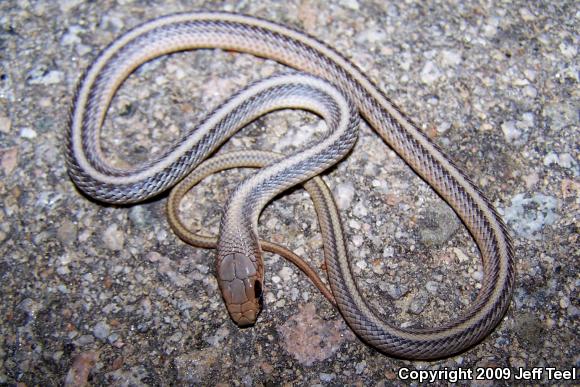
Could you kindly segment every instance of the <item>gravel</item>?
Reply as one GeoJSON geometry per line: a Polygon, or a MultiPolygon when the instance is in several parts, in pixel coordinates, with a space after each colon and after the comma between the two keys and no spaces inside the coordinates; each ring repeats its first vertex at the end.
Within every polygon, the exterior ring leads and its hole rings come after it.
{"type": "MultiPolygon", "coordinates": [[[[0,385],[262,385],[290,383],[300,385],[403,385],[398,369],[432,370],[485,367],[554,367],[565,371],[580,366],[578,274],[580,210],[579,39],[580,10],[576,1],[540,2],[515,1],[485,2],[293,1],[202,2],[154,1],[87,2],[78,0],[51,1],[0,1],[0,316],[0,385]],[[214,253],[185,245],[170,231],[165,216],[165,196],[134,206],[104,206],[81,195],[68,178],[62,148],[72,96],[81,74],[101,50],[119,34],[154,16],[195,9],[229,10],[259,16],[304,30],[333,46],[350,58],[432,138],[480,187],[511,227],[516,253],[517,280],[512,305],[502,323],[478,345],[454,357],[431,362],[409,362],[382,355],[352,335],[340,316],[300,271],[277,256],[266,254],[265,308],[255,328],[238,329],[227,316],[213,273],[214,253]]],[[[474,301],[484,275],[476,245],[453,211],[364,123],[353,154],[324,175],[339,205],[359,286],[371,306],[393,325],[412,328],[438,326],[462,315],[474,301]]],[[[164,149],[230,94],[249,82],[286,69],[273,62],[227,51],[202,50],[171,55],[140,67],[121,87],[112,104],[103,129],[103,152],[117,166],[142,162],[164,149]]],[[[322,243],[309,196],[298,188],[275,200],[261,216],[260,235],[299,253],[323,275],[322,243]]],[[[325,126],[311,114],[285,111],[259,118],[226,144],[225,149],[254,148],[291,152],[324,134],[325,126]]],[[[221,209],[230,192],[249,171],[233,171],[207,180],[186,197],[182,216],[195,228],[218,232],[221,209]]]]}

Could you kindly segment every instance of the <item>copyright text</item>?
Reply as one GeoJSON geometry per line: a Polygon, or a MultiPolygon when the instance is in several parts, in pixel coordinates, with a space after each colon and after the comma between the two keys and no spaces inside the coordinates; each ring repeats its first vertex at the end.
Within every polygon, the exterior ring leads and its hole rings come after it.
{"type": "Polygon", "coordinates": [[[519,367],[514,369],[507,367],[480,367],[473,369],[460,367],[455,369],[451,369],[447,367],[437,370],[416,370],[404,367],[399,369],[398,376],[399,380],[416,381],[420,383],[432,383],[438,381],[445,381],[451,383],[455,383],[461,381],[484,380],[492,381],[495,380],[536,381],[542,380],[555,381],[569,381],[577,379],[577,369],[573,368],[565,370],[552,367],[536,367],[528,369],[519,367]]]}

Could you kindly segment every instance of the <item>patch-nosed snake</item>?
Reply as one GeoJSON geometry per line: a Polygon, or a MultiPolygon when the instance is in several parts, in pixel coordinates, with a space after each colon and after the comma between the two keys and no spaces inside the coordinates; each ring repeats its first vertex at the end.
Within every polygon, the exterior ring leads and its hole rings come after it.
{"type": "MultiPolygon", "coordinates": [[[[458,353],[481,340],[499,323],[509,305],[515,278],[514,251],[505,225],[479,189],[354,65],[330,47],[299,31],[253,17],[221,12],[200,12],[171,15],[149,21],[125,33],[104,49],[87,70],[78,86],[66,138],[66,158],[70,176],[78,187],[89,196],[104,202],[122,204],[135,203],[156,196],[175,185],[207,158],[236,131],[259,116],[273,110],[288,108],[306,109],[320,116],[329,128],[327,136],[298,153],[280,158],[241,183],[228,201],[221,222],[216,265],[219,284],[230,315],[241,326],[253,323],[260,311],[264,273],[257,227],[259,214],[267,203],[280,192],[316,176],[343,158],[351,149],[357,137],[358,112],[394,151],[453,208],[473,236],[482,256],[484,275],[481,288],[473,304],[456,320],[435,328],[400,328],[380,318],[361,296],[352,274],[336,211],[317,211],[319,217],[330,217],[320,223],[330,225],[323,231],[326,266],[330,285],[337,307],[349,325],[364,341],[389,355],[417,359],[435,359],[458,353]],[[253,54],[285,64],[304,73],[279,75],[251,85],[229,99],[156,159],[129,169],[114,168],[104,157],[100,143],[100,131],[111,101],[120,85],[140,65],[161,55],[198,48],[217,48],[253,54]]],[[[333,201],[330,192],[321,185],[315,195],[321,195],[321,201],[333,201]]]]}

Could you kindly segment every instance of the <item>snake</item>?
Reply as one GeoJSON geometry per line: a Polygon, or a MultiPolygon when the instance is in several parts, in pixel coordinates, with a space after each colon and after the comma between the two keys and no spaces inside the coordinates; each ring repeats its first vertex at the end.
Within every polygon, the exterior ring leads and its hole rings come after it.
{"type": "MultiPolygon", "coordinates": [[[[187,176],[171,189],[167,202],[167,215],[169,224],[177,236],[187,243],[193,246],[208,249],[218,249],[218,241],[216,237],[198,234],[190,229],[180,217],[180,203],[188,192],[200,182],[207,177],[218,172],[235,168],[263,168],[281,159],[283,155],[275,152],[260,150],[238,150],[217,155],[206,160],[198,166],[187,176]]],[[[338,211],[332,196],[326,195],[330,190],[324,181],[319,175],[301,183],[312,199],[318,219],[322,222],[320,228],[323,234],[322,241],[331,240],[327,230],[333,230],[337,233],[342,233],[342,227],[341,223],[333,224],[329,222],[333,219],[339,219],[338,211]]],[[[265,240],[260,240],[260,245],[263,251],[267,251],[283,257],[293,264],[307,276],[321,293],[332,305],[337,306],[332,293],[320,278],[315,270],[301,257],[284,246],[265,240]]],[[[332,254],[332,250],[324,246],[326,255],[332,254]]]]}
{"type": "MultiPolygon", "coordinates": [[[[234,191],[224,208],[217,245],[216,272],[222,295],[231,317],[241,326],[252,325],[259,314],[263,296],[263,272],[262,251],[257,229],[258,217],[264,206],[280,192],[314,177],[346,157],[356,140],[358,117],[362,117],[390,149],[394,150],[456,213],[469,231],[479,249],[483,268],[483,279],[475,300],[455,319],[436,327],[400,327],[379,315],[361,294],[353,274],[344,238],[334,226],[325,231],[325,255],[328,280],[336,305],[348,325],[365,343],[390,356],[411,359],[436,359],[458,354],[483,340],[502,320],[510,304],[515,280],[515,251],[507,227],[489,200],[459,167],[455,165],[431,139],[353,63],[330,46],[301,31],[256,17],[226,12],[190,12],[164,16],[145,22],[124,33],[102,50],[81,77],[76,89],[65,135],[65,158],[70,177],[79,190],[99,201],[116,204],[133,204],[159,196],[179,182],[219,148],[221,144],[241,127],[269,111],[286,108],[311,110],[325,121],[329,129],[326,137],[297,153],[285,156],[243,181],[234,191]],[[100,132],[113,97],[126,78],[141,64],[164,55],[192,49],[220,49],[251,54],[287,65],[299,73],[278,75],[252,85],[233,96],[158,156],[139,165],[124,169],[115,167],[105,157],[100,144],[100,132]]],[[[325,224],[340,225],[340,219],[331,219],[325,224]]],[[[321,215],[335,217],[332,212],[321,215]]]]}

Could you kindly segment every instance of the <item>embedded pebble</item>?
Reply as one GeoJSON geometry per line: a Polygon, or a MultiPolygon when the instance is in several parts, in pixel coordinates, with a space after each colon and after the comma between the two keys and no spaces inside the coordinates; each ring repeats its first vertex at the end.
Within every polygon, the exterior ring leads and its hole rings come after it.
{"type": "Polygon", "coordinates": [[[504,122],[501,126],[501,128],[504,134],[504,136],[507,142],[510,143],[515,140],[519,138],[523,134],[520,130],[516,128],[516,124],[515,121],[507,121],[509,122],[504,122]]]}
{"type": "Polygon", "coordinates": [[[413,300],[410,304],[408,308],[409,313],[418,315],[418,314],[422,313],[426,306],[428,305],[429,301],[428,297],[422,294],[421,294],[416,297],[413,300]]]}
{"type": "Polygon", "coordinates": [[[30,298],[26,298],[18,304],[18,309],[19,309],[27,313],[31,318],[35,318],[36,314],[42,309],[42,304],[41,304],[30,298]]]}
{"type": "Polygon", "coordinates": [[[360,261],[357,261],[356,265],[359,269],[364,270],[366,269],[368,265],[366,261],[362,260],[358,260],[360,261]]]}
{"type": "Polygon", "coordinates": [[[315,133],[323,133],[327,131],[327,127],[325,121],[320,121],[314,125],[308,125],[293,129],[287,131],[284,137],[278,141],[276,143],[273,149],[276,152],[283,153],[287,148],[291,146],[295,147],[305,144],[312,139],[315,133]]]}
{"type": "Polygon", "coordinates": [[[218,329],[217,330],[214,334],[204,340],[207,342],[207,343],[214,347],[222,344],[225,339],[230,335],[230,331],[227,327],[223,326],[218,329]]]}
{"type": "Polygon", "coordinates": [[[117,224],[110,224],[104,232],[102,238],[103,242],[107,248],[111,250],[118,251],[123,249],[125,238],[124,233],[120,230],[118,230],[117,224]]]}
{"type": "Polygon", "coordinates": [[[461,249],[457,248],[452,248],[453,252],[456,256],[459,262],[466,262],[469,258],[461,249]]]}
{"type": "Polygon", "coordinates": [[[446,132],[451,128],[452,124],[449,122],[441,122],[437,127],[437,132],[441,134],[445,133],[446,132]]]}
{"type": "Polygon", "coordinates": [[[504,210],[504,218],[517,234],[525,238],[532,239],[540,239],[539,232],[556,221],[560,217],[557,212],[558,200],[553,197],[541,194],[536,194],[530,197],[525,194],[517,194],[511,200],[511,205],[504,210]]]}
{"type": "Polygon", "coordinates": [[[64,72],[56,70],[53,70],[39,76],[34,76],[27,82],[32,85],[52,85],[62,83],[64,79],[64,72]]]}
{"type": "Polygon", "coordinates": [[[530,85],[529,85],[525,87],[524,87],[523,91],[524,95],[525,95],[530,98],[534,98],[537,96],[538,92],[536,88],[530,85]]]}
{"type": "Polygon", "coordinates": [[[536,20],[536,16],[527,8],[520,8],[519,13],[523,20],[527,22],[536,20]]]}
{"type": "Polygon", "coordinates": [[[278,274],[283,281],[286,282],[290,282],[292,277],[292,269],[288,267],[284,266],[279,272],[278,270],[278,274]]]}
{"type": "Polygon", "coordinates": [[[550,152],[544,157],[543,162],[544,166],[549,166],[555,164],[568,169],[572,167],[576,163],[572,156],[567,153],[561,154],[557,154],[554,152],[550,152]]]}
{"type": "Polygon", "coordinates": [[[359,33],[355,38],[356,42],[363,43],[367,42],[370,43],[375,44],[378,42],[384,41],[387,37],[385,30],[377,26],[370,28],[365,30],[359,33]]]}
{"type": "Polygon", "coordinates": [[[559,48],[561,53],[566,57],[570,59],[574,58],[577,54],[578,50],[576,45],[571,42],[564,40],[560,43],[559,48]]]}
{"type": "Polygon", "coordinates": [[[324,383],[329,383],[336,378],[336,374],[332,373],[320,373],[319,376],[320,381],[324,383]]]}
{"type": "Polygon", "coordinates": [[[408,287],[404,285],[394,284],[388,284],[386,288],[388,294],[393,300],[397,300],[401,298],[408,293],[408,287]]]}
{"type": "Polygon", "coordinates": [[[433,281],[428,281],[425,285],[426,288],[430,293],[435,294],[437,293],[439,286],[439,285],[437,282],[433,281]]]}
{"type": "Polygon", "coordinates": [[[448,50],[443,50],[441,53],[441,61],[442,65],[447,67],[456,66],[460,64],[462,60],[461,55],[458,51],[448,50]]]}
{"type": "Polygon", "coordinates": [[[360,247],[362,246],[364,242],[364,238],[362,236],[357,234],[351,238],[352,242],[356,247],[360,247]]]}
{"type": "Polygon", "coordinates": [[[477,281],[481,282],[483,279],[484,274],[483,273],[482,271],[474,271],[471,275],[472,278],[477,281]]]}
{"type": "Polygon", "coordinates": [[[542,115],[549,120],[550,128],[552,130],[557,131],[562,129],[569,125],[574,125],[577,121],[577,110],[573,105],[566,102],[550,104],[544,106],[542,111],[542,115]]]}
{"type": "Polygon", "coordinates": [[[110,327],[106,322],[102,321],[97,323],[93,329],[93,335],[97,338],[101,340],[104,340],[109,336],[110,332],[110,327]]]}
{"type": "Polygon", "coordinates": [[[18,164],[18,148],[14,147],[13,148],[3,149],[5,150],[0,149],[0,166],[5,175],[10,175],[14,171],[18,164]]]}
{"type": "Polygon", "coordinates": [[[355,11],[360,9],[360,3],[357,1],[359,0],[340,0],[340,4],[353,10],[355,10],[355,11]]]}
{"type": "Polygon", "coordinates": [[[366,362],[364,361],[361,362],[356,364],[355,369],[356,374],[360,375],[361,374],[362,374],[366,367],[366,362]]]}
{"type": "Polygon", "coordinates": [[[66,254],[66,253],[60,256],[59,256],[58,260],[60,265],[68,265],[71,261],[72,263],[72,257],[70,254],[66,254]]]}
{"type": "Polygon", "coordinates": [[[354,197],[355,191],[354,187],[352,183],[348,182],[349,183],[341,183],[337,185],[333,192],[335,196],[336,204],[340,210],[345,210],[350,207],[354,197]]]}
{"type": "Polygon", "coordinates": [[[440,70],[435,63],[431,61],[427,61],[421,71],[420,75],[422,83],[429,84],[436,82],[442,75],[440,70]]]}
{"type": "Polygon", "coordinates": [[[36,131],[31,128],[27,127],[21,129],[20,134],[21,137],[27,139],[35,139],[38,135],[36,131]]]}
{"type": "Polygon", "coordinates": [[[147,220],[148,212],[145,208],[145,206],[133,206],[129,211],[129,218],[133,223],[134,225],[139,226],[143,226],[147,224],[147,220]]]}
{"type": "Polygon", "coordinates": [[[176,357],[174,361],[175,369],[177,373],[177,379],[180,384],[185,384],[189,385],[194,384],[200,384],[220,363],[226,360],[221,354],[219,347],[212,347],[214,346],[188,352],[176,357]]]}
{"type": "Polygon", "coordinates": [[[2,115],[0,115],[0,132],[6,134],[7,134],[10,132],[12,125],[11,119],[9,117],[2,115]]]}
{"type": "Polygon", "coordinates": [[[83,386],[87,385],[90,374],[99,358],[99,352],[84,352],[76,355],[75,359],[64,380],[64,387],[72,387],[83,386]]]}
{"type": "Polygon", "coordinates": [[[57,234],[58,239],[65,244],[68,245],[72,244],[77,239],[77,235],[78,231],[77,227],[74,223],[69,220],[65,220],[58,229],[57,234]]]}
{"type": "Polygon", "coordinates": [[[382,252],[383,257],[387,258],[395,256],[394,255],[394,248],[391,246],[385,246],[384,250],[383,248],[383,254],[382,252]]]}
{"type": "Polygon", "coordinates": [[[58,2],[60,9],[63,13],[67,13],[69,12],[78,6],[83,3],[83,0],[62,0],[58,2]]]}
{"type": "Polygon", "coordinates": [[[316,363],[332,357],[346,340],[352,340],[353,334],[348,330],[342,320],[326,321],[320,318],[316,312],[316,306],[311,303],[299,306],[299,312],[290,317],[283,325],[277,329],[282,339],[282,344],[287,352],[295,358],[302,365],[309,367],[316,363]]]}
{"type": "Polygon", "coordinates": [[[360,218],[365,217],[368,215],[368,210],[362,202],[360,202],[356,204],[353,210],[354,215],[360,218]]]}
{"type": "Polygon", "coordinates": [[[442,203],[438,203],[430,208],[427,212],[425,218],[420,221],[421,227],[420,231],[421,241],[428,245],[440,245],[447,241],[455,232],[459,227],[460,223],[458,218],[450,207],[442,203]]]}

